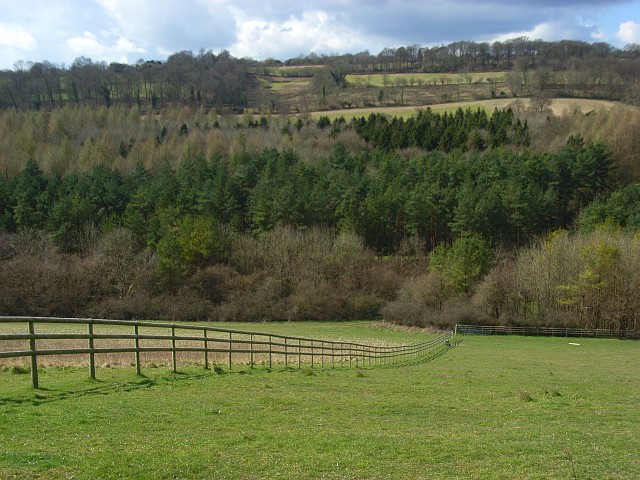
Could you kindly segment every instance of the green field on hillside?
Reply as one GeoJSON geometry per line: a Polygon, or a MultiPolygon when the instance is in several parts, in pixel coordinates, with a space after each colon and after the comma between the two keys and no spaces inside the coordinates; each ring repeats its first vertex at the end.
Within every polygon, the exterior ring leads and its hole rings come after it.
{"type": "MultiPolygon", "coordinates": [[[[455,102],[418,106],[402,106],[358,108],[312,112],[311,116],[315,119],[325,115],[331,120],[341,117],[348,119],[362,116],[366,117],[372,113],[386,114],[389,118],[396,117],[407,118],[415,116],[419,110],[429,108],[435,112],[442,113],[446,112],[453,113],[459,108],[475,110],[480,107],[490,113],[496,109],[513,108],[517,110],[518,108],[525,109],[529,106],[529,99],[501,98],[497,99],[463,102],[455,102]]],[[[633,107],[625,107],[618,103],[600,100],[582,99],[553,99],[549,108],[557,115],[565,115],[575,111],[581,111],[585,113],[600,110],[607,111],[614,107],[629,109],[633,107]]]]}
{"type": "MultiPolygon", "coordinates": [[[[196,366],[181,368],[177,375],[164,367],[143,369],[144,377],[137,377],[132,368],[100,368],[97,381],[90,381],[85,368],[47,368],[40,373],[42,389],[34,391],[27,376],[6,368],[0,375],[0,478],[181,478],[303,479],[308,478],[360,479],[473,478],[636,478],[640,477],[640,351],[637,342],[613,340],[466,336],[460,345],[433,359],[399,366],[366,369],[344,368],[329,369],[241,368],[216,374],[196,366]]],[[[367,325],[349,325],[348,336],[377,338],[381,331],[367,325]]],[[[386,332],[394,339],[409,341],[420,335],[413,332],[386,332]]],[[[291,334],[286,324],[270,328],[291,334]]],[[[296,324],[296,334],[303,333],[305,324],[296,324]]],[[[343,335],[340,324],[334,326],[336,336],[343,335]]]]}
{"type": "Polygon", "coordinates": [[[346,79],[349,85],[378,87],[394,85],[419,86],[424,85],[440,85],[482,83],[487,83],[489,78],[498,83],[505,81],[506,72],[482,72],[478,73],[412,73],[369,74],[359,74],[347,75],[346,79]]]}

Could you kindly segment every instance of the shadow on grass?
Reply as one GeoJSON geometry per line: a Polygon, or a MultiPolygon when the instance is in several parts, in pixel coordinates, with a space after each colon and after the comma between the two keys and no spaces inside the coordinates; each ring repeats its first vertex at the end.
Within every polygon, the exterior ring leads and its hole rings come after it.
{"type": "MultiPolygon", "coordinates": [[[[201,373],[173,372],[153,378],[147,376],[143,374],[137,376],[135,380],[120,382],[104,380],[90,380],[90,385],[75,389],[54,389],[43,387],[36,389],[33,396],[20,398],[0,397],[0,405],[30,405],[37,406],[48,403],[86,396],[96,396],[150,389],[154,387],[176,382],[181,382],[213,377],[221,375],[244,375],[259,372],[271,373],[279,370],[270,368],[252,368],[248,370],[243,369],[231,370],[206,370],[201,373]]],[[[370,366],[363,365],[337,368],[353,368],[365,370],[371,370],[381,368],[403,368],[409,366],[422,365],[431,362],[444,355],[452,348],[458,345],[462,340],[457,340],[449,346],[444,345],[427,355],[419,358],[403,361],[393,364],[370,366]]],[[[279,371],[285,372],[300,371],[299,367],[288,366],[279,371]]],[[[318,368],[320,370],[330,368],[326,366],[318,368]]]]}
{"type": "Polygon", "coordinates": [[[429,354],[421,357],[409,360],[399,362],[395,364],[384,365],[376,368],[403,368],[409,366],[415,366],[424,364],[429,363],[441,357],[449,352],[453,348],[460,344],[462,340],[458,338],[449,345],[443,345],[434,351],[429,353],[429,354]]]}
{"type": "Polygon", "coordinates": [[[194,373],[174,372],[158,378],[151,378],[144,375],[138,375],[135,380],[124,382],[116,382],[100,380],[89,380],[92,384],[76,389],[54,389],[43,387],[34,390],[34,396],[21,398],[0,397],[0,405],[29,405],[38,406],[47,403],[68,400],[66,399],[90,396],[109,395],[115,393],[128,392],[153,388],[153,387],[170,383],[197,379],[212,376],[209,372],[198,374],[194,373]]]}

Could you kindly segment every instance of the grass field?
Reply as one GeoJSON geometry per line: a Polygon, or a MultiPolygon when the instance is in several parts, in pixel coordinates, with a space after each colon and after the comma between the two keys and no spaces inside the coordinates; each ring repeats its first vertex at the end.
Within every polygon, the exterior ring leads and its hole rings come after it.
{"type": "MultiPolygon", "coordinates": [[[[497,99],[466,102],[454,102],[420,106],[403,106],[359,108],[312,112],[311,116],[315,119],[325,115],[331,120],[343,116],[346,120],[354,117],[367,116],[372,113],[382,113],[391,117],[395,116],[405,118],[415,116],[420,109],[429,108],[437,113],[454,112],[459,108],[483,108],[490,113],[495,109],[506,108],[519,105],[525,109],[529,103],[528,99],[501,98],[497,99]]],[[[555,115],[562,115],[578,110],[586,113],[593,110],[603,109],[607,110],[620,103],[602,100],[580,99],[553,99],[550,107],[555,115]]]]}
{"type": "Polygon", "coordinates": [[[505,82],[505,72],[481,72],[479,73],[444,73],[440,74],[434,73],[405,73],[383,74],[369,74],[347,75],[346,79],[349,84],[356,86],[361,86],[380,87],[394,85],[408,85],[412,86],[427,85],[442,85],[472,83],[487,83],[489,77],[495,82],[505,82]]]}
{"type": "MultiPolygon", "coordinates": [[[[248,323],[215,323],[182,322],[178,325],[202,326],[223,328],[246,332],[255,332],[265,334],[276,334],[313,339],[360,343],[378,346],[388,346],[418,343],[426,339],[425,331],[400,327],[390,328],[378,320],[368,322],[328,322],[296,323],[280,322],[252,324],[248,323]]],[[[40,356],[37,364],[43,367],[76,366],[86,366],[89,362],[88,354],[68,354],[40,356]]],[[[50,333],[87,334],[87,326],[82,324],[66,324],[38,323],[34,332],[41,334],[50,333]]],[[[82,339],[47,339],[38,341],[38,349],[81,349],[87,347],[87,341],[82,339]]],[[[120,366],[131,366],[135,358],[134,353],[118,353],[98,354],[97,365],[120,366]]],[[[142,364],[167,365],[171,364],[171,352],[144,352],[141,358],[142,364]]],[[[97,339],[93,345],[97,348],[130,348],[136,344],[130,339],[97,339]]],[[[134,334],[133,327],[120,325],[95,325],[94,334],[134,334]]],[[[0,323],[0,334],[28,334],[27,323],[0,323]]],[[[29,350],[29,340],[9,341],[0,341],[0,351],[29,350]]],[[[203,354],[198,352],[179,352],[178,363],[182,365],[203,362],[203,354]]],[[[14,366],[27,369],[29,362],[29,357],[0,358],[0,368],[14,366]]],[[[140,327],[139,334],[144,335],[171,335],[171,328],[140,327]]],[[[141,347],[159,347],[170,348],[171,344],[170,340],[140,340],[141,347]]],[[[228,353],[210,353],[209,358],[212,363],[228,364],[228,353]]],[[[221,345],[211,342],[210,348],[227,347],[227,333],[210,333],[209,337],[221,339],[221,345]]],[[[241,365],[250,363],[251,355],[242,353],[233,353],[233,363],[241,365]]],[[[288,359],[293,363],[311,363],[310,357],[294,355],[288,359]]],[[[255,364],[268,364],[269,358],[268,354],[254,354],[255,364]]],[[[188,347],[201,347],[203,342],[179,341],[177,346],[188,347]]],[[[182,336],[195,334],[190,330],[181,330],[177,328],[177,335],[182,336]]],[[[283,355],[275,355],[274,363],[284,363],[283,355]]],[[[233,335],[236,340],[241,339],[248,340],[249,336],[233,335]]],[[[235,348],[243,349],[248,347],[235,343],[235,348]]],[[[432,337],[440,335],[436,333],[432,337]]]]}
{"type": "MultiPolygon", "coordinates": [[[[147,368],[139,378],[131,368],[98,369],[98,381],[90,381],[85,368],[47,368],[40,373],[42,390],[31,389],[28,375],[0,372],[0,478],[88,479],[93,478],[204,478],[277,479],[540,478],[640,478],[640,349],[637,342],[612,340],[466,336],[460,345],[431,360],[400,366],[369,369],[239,369],[217,374],[193,365],[173,374],[166,368],[147,368]]],[[[410,341],[419,333],[380,330],[367,325],[332,325],[335,335],[410,341]]],[[[275,329],[282,333],[318,336],[318,327],[329,334],[330,326],[294,325],[256,325],[256,330],[275,329]]]]}

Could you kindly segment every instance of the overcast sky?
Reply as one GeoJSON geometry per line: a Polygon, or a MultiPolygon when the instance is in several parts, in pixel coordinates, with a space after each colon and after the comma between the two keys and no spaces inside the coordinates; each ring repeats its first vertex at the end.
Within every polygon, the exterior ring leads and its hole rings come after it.
{"type": "Polygon", "coordinates": [[[640,0],[494,0],[482,2],[474,0],[173,0],[0,0],[0,69],[11,69],[16,61],[48,61],[69,66],[80,55],[97,61],[135,63],[139,58],[162,60],[172,53],[184,50],[198,51],[202,48],[218,53],[226,48],[236,57],[285,59],[309,54],[356,53],[365,50],[377,55],[383,48],[414,44],[432,46],[463,40],[492,42],[522,36],[550,41],[565,39],[607,42],[617,47],[640,42],[640,0]]]}

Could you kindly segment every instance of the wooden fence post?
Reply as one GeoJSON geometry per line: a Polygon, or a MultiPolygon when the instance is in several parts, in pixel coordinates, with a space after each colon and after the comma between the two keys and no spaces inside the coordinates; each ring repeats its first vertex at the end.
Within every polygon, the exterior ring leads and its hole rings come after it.
{"type": "Polygon", "coordinates": [[[204,341],[204,354],[205,370],[206,370],[210,369],[209,368],[208,349],[207,328],[203,329],[204,341]]]}
{"type": "Polygon", "coordinates": [[[228,360],[229,368],[231,371],[232,367],[232,332],[229,332],[229,342],[228,360]]]}
{"type": "Polygon", "coordinates": [[[335,367],[335,343],[333,342],[331,342],[331,357],[332,369],[336,368],[335,367]]]}
{"type": "Polygon", "coordinates": [[[249,338],[250,340],[250,368],[253,368],[254,366],[254,353],[253,338],[253,334],[250,334],[249,338]]]}
{"type": "Polygon", "coordinates": [[[272,354],[273,348],[272,339],[272,335],[269,335],[269,367],[271,370],[272,366],[272,354]]]}
{"type": "Polygon", "coordinates": [[[175,327],[172,327],[171,331],[172,333],[172,338],[171,336],[172,344],[172,356],[173,372],[177,374],[177,361],[176,348],[176,344],[175,327]]]}
{"type": "Polygon", "coordinates": [[[141,366],[140,355],[139,332],[139,327],[136,323],[136,325],[134,325],[135,345],[135,355],[136,369],[137,375],[141,375],[141,366]]]}
{"type": "Polygon", "coordinates": [[[284,348],[285,364],[285,368],[288,368],[288,350],[287,337],[284,337],[284,348]]]}
{"type": "MultiPolygon", "coordinates": [[[[33,388],[37,389],[39,386],[39,382],[37,366],[36,346],[36,342],[35,338],[30,338],[29,343],[30,341],[31,359],[31,372],[32,382],[33,388]]],[[[30,321],[28,325],[30,335],[35,335],[34,322],[30,321]]]]}
{"type": "Polygon", "coordinates": [[[88,334],[89,332],[88,346],[90,350],[89,356],[90,366],[90,378],[94,380],[96,379],[95,366],[95,362],[94,343],[94,339],[93,335],[94,335],[93,323],[89,322],[88,325],[88,334]]]}

